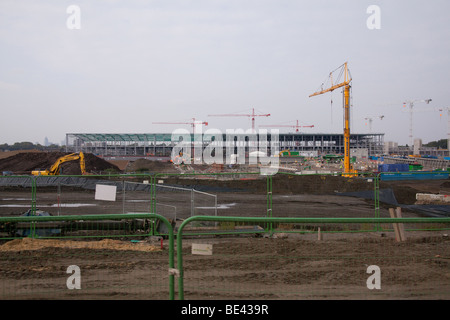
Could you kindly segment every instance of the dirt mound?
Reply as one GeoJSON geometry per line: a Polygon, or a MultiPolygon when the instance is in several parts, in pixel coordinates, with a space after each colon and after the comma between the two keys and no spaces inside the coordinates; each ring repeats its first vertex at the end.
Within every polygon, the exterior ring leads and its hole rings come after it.
{"type": "MultiPolygon", "coordinates": [[[[4,159],[0,159],[0,171],[11,171],[15,174],[29,174],[34,170],[43,170],[48,169],[61,157],[69,154],[70,153],[58,152],[28,152],[26,153],[19,153],[4,159]]],[[[120,171],[118,167],[90,153],[85,153],[85,163],[87,172],[101,172],[110,169],[120,171]]],[[[69,161],[61,165],[61,174],[70,175],[79,175],[81,172],[79,161],[69,161]]]]}
{"type": "Polygon", "coordinates": [[[118,167],[121,171],[126,171],[127,168],[130,162],[129,160],[106,160],[109,162],[113,164],[118,167]]]}
{"type": "Polygon", "coordinates": [[[10,157],[20,153],[38,152],[42,152],[44,151],[36,150],[17,150],[15,151],[10,151],[0,152],[0,159],[2,159],[10,157]]]}
{"type": "Polygon", "coordinates": [[[83,248],[88,249],[101,249],[120,250],[143,251],[147,252],[152,251],[161,251],[158,247],[149,244],[145,242],[135,243],[131,243],[118,240],[105,239],[100,241],[78,241],[64,240],[42,239],[22,238],[24,239],[15,239],[0,246],[0,252],[16,251],[33,250],[37,250],[51,247],[77,249],[83,248]]]}
{"type": "Polygon", "coordinates": [[[138,159],[135,161],[131,162],[128,166],[127,171],[132,172],[143,172],[174,173],[178,172],[174,167],[174,166],[171,162],[163,161],[159,161],[143,159],[138,159]]]}
{"type": "Polygon", "coordinates": [[[416,193],[422,193],[445,194],[447,195],[450,194],[450,182],[445,180],[432,180],[417,180],[393,181],[381,182],[380,188],[391,188],[393,191],[398,202],[402,204],[416,204],[416,193]]]}
{"type": "MultiPolygon", "coordinates": [[[[335,195],[336,193],[369,190],[373,190],[373,183],[368,183],[365,179],[353,178],[346,178],[338,176],[300,175],[278,175],[273,178],[273,194],[311,194],[322,195],[324,194],[335,195]]],[[[180,176],[170,177],[166,179],[167,183],[183,185],[195,185],[198,189],[202,186],[207,187],[216,187],[214,188],[224,187],[225,189],[234,190],[238,189],[245,190],[249,192],[266,194],[267,190],[267,179],[263,176],[254,175],[246,178],[239,178],[234,180],[198,179],[180,176]]]]}

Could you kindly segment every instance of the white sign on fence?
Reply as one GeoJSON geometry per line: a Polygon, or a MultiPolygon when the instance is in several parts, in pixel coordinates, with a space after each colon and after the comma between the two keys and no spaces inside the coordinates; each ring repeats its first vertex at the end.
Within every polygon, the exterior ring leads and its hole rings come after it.
{"type": "Polygon", "coordinates": [[[199,244],[193,243],[192,246],[192,254],[203,255],[212,255],[212,244],[199,244]]]}
{"type": "Polygon", "coordinates": [[[116,193],[117,187],[115,186],[97,184],[96,187],[95,196],[95,200],[114,201],[116,201],[116,193]]]}

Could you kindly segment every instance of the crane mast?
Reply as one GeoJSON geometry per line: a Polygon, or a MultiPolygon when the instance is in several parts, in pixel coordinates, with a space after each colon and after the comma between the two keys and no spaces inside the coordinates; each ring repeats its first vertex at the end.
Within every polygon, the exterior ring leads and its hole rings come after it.
{"type": "Polygon", "coordinates": [[[339,88],[344,87],[344,175],[349,176],[356,172],[352,167],[350,160],[350,88],[351,78],[347,62],[344,63],[344,64],[329,74],[330,86],[327,88],[323,89],[323,84],[320,90],[310,95],[309,97],[320,95],[325,93],[330,92],[339,88]],[[337,83],[333,83],[333,75],[338,69],[340,72],[338,76],[337,83]],[[343,78],[342,82],[339,82],[343,74],[343,78]]]}
{"type": "MultiPolygon", "coordinates": [[[[448,116],[447,123],[447,149],[450,150],[450,107],[446,107],[438,109],[441,112],[445,110],[447,111],[447,118],[448,116]]],[[[441,115],[442,117],[442,114],[441,115]]]]}
{"type": "Polygon", "coordinates": [[[429,104],[432,100],[433,99],[423,99],[421,100],[408,100],[403,103],[404,107],[406,107],[406,105],[409,105],[410,119],[410,127],[409,131],[410,131],[409,135],[410,141],[410,148],[414,145],[413,126],[413,115],[414,107],[415,103],[425,103],[429,104]]]}

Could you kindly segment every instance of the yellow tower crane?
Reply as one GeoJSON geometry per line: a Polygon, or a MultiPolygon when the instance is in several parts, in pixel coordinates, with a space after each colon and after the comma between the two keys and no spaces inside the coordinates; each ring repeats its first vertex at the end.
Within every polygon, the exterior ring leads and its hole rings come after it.
{"type": "Polygon", "coordinates": [[[310,95],[309,97],[320,95],[334,90],[339,88],[344,87],[344,176],[352,176],[357,172],[353,168],[350,162],[350,88],[350,84],[352,79],[349,71],[347,62],[346,62],[335,70],[330,73],[328,78],[326,82],[330,82],[325,89],[323,83],[320,90],[310,95]],[[333,79],[333,77],[339,70],[338,78],[333,79]],[[343,80],[341,81],[342,76],[343,80]]]}

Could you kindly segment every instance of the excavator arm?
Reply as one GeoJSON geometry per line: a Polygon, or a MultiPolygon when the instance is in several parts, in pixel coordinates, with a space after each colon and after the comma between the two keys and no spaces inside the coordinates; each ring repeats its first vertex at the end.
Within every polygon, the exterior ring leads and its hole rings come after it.
{"type": "Polygon", "coordinates": [[[56,162],[50,167],[50,169],[42,171],[32,171],[32,175],[59,175],[60,173],[60,169],[62,164],[69,161],[80,160],[80,166],[81,172],[83,175],[86,173],[85,164],[85,158],[83,152],[79,152],[78,154],[74,153],[58,158],[56,162]]]}

